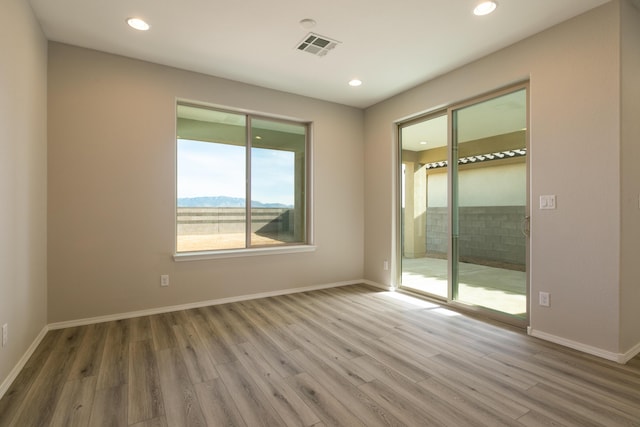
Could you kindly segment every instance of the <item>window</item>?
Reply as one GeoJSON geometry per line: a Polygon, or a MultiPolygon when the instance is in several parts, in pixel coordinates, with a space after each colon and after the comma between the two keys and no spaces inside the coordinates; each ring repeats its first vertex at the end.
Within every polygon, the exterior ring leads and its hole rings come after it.
{"type": "Polygon", "coordinates": [[[308,124],[274,119],[213,109],[179,102],[177,109],[177,180],[176,253],[231,250],[307,244],[307,216],[308,124]]]}

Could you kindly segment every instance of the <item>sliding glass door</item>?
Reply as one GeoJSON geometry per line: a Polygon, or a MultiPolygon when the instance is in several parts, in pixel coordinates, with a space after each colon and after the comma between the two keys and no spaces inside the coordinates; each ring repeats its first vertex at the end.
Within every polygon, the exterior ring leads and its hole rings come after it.
{"type": "Polygon", "coordinates": [[[401,216],[402,230],[401,258],[402,268],[402,286],[440,298],[448,298],[448,258],[449,240],[448,227],[449,221],[447,183],[448,133],[448,115],[444,112],[406,124],[400,128],[402,184],[401,216]]]}
{"type": "Polygon", "coordinates": [[[401,153],[402,187],[400,281],[403,288],[424,293],[447,303],[485,312],[521,324],[527,321],[528,202],[527,133],[527,87],[523,85],[463,104],[455,105],[439,113],[402,124],[399,133],[401,153]]]}
{"type": "Polygon", "coordinates": [[[526,277],[528,228],[526,140],[527,117],[526,112],[526,89],[519,90],[497,96],[452,110],[452,151],[454,160],[452,170],[452,205],[453,217],[451,242],[453,257],[452,292],[454,300],[466,304],[485,308],[516,317],[526,318],[527,308],[527,282],[526,277]]]}

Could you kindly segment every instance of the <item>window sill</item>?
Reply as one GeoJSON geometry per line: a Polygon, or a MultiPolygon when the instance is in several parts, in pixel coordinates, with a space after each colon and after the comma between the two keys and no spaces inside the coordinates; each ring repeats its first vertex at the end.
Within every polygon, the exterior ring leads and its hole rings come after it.
{"type": "Polygon", "coordinates": [[[211,251],[190,252],[178,253],[173,255],[174,261],[178,262],[207,260],[218,259],[242,257],[286,254],[295,253],[312,252],[316,250],[316,245],[292,245],[290,246],[286,246],[259,248],[211,251]]]}

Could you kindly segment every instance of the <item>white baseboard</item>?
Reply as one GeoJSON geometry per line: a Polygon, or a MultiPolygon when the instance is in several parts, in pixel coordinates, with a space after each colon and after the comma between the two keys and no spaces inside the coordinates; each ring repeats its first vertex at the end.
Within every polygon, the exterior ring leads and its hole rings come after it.
{"type": "Polygon", "coordinates": [[[391,286],[381,284],[373,281],[367,280],[362,280],[358,283],[363,283],[367,285],[382,289],[382,290],[389,291],[393,291],[396,289],[391,286]]]}
{"type": "Polygon", "coordinates": [[[49,329],[48,326],[45,325],[25,353],[12,370],[9,374],[0,385],[0,400],[2,398],[25,365],[45,336],[49,329]]]}
{"type": "Polygon", "coordinates": [[[640,354],[640,343],[638,343],[630,349],[624,353],[623,352],[621,360],[622,361],[618,362],[623,364],[626,363],[632,359],[639,354],[640,354]]]}
{"type": "Polygon", "coordinates": [[[536,330],[528,326],[527,331],[528,335],[535,337],[558,344],[589,354],[599,357],[622,364],[624,364],[640,353],[640,343],[639,343],[628,351],[624,353],[615,353],[574,341],[536,330]]]}
{"type": "Polygon", "coordinates": [[[166,306],[162,307],[95,317],[53,323],[48,325],[49,329],[53,330],[118,320],[171,312],[203,307],[269,297],[297,293],[325,289],[343,286],[367,283],[363,280],[349,281],[295,288],[231,297],[170,306],[166,306]]]}

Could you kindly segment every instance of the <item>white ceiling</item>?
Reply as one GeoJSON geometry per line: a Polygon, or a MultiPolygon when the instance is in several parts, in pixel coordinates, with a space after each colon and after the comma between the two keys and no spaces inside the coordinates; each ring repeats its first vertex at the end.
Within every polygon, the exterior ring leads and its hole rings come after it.
{"type": "Polygon", "coordinates": [[[48,39],[140,59],[357,107],[364,108],[609,1],[601,0],[498,0],[499,6],[491,16],[475,17],[471,10],[480,0],[326,0],[322,1],[292,0],[29,0],[48,39]],[[309,31],[342,42],[324,58],[296,50],[296,46],[309,31]],[[125,18],[136,16],[145,19],[152,26],[149,32],[138,32],[125,25],[125,18]],[[303,28],[298,22],[306,18],[314,19],[318,24],[311,30],[303,28]],[[357,77],[365,83],[355,89],[347,85],[348,80],[357,77]]]}

